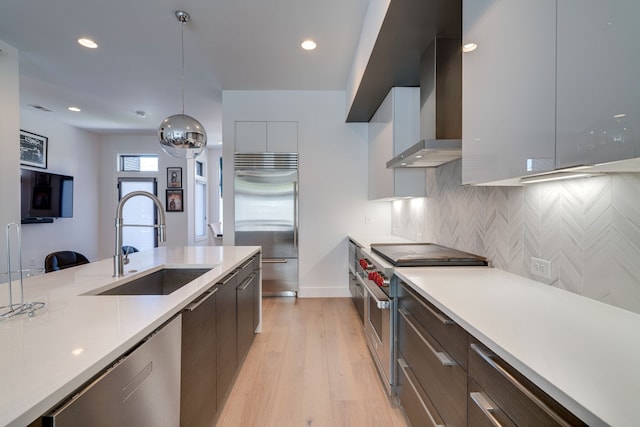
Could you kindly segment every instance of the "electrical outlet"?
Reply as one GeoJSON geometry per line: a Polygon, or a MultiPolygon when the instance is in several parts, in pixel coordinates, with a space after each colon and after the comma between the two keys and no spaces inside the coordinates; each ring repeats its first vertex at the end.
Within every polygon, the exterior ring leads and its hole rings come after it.
{"type": "Polygon", "coordinates": [[[531,261],[530,270],[532,274],[543,278],[550,279],[551,277],[551,262],[547,260],[539,259],[540,258],[531,257],[531,261]]]}
{"type": "Polygon", "coordinates": [[[419,232],[417,233],[417,237],[416,241],[418,242],[422,242],[423,238],[423,233],[419,232]]]}
{"type": "Polygon", "coordinates": [[[366,215],[364,220],[365,222],[365,224],[371,224],[372,222],[372,218],[370,216],[366,215]]]}

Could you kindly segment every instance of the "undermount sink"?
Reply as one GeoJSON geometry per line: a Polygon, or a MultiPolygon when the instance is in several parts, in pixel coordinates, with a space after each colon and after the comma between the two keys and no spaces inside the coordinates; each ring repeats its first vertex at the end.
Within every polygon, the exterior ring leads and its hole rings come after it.
{"type": "Polygon", "coordinates": [[[173,292],[202,275],[211,270],[211,268],[165,268],[99,293],[95,295],[167,295],[173,292]]]}

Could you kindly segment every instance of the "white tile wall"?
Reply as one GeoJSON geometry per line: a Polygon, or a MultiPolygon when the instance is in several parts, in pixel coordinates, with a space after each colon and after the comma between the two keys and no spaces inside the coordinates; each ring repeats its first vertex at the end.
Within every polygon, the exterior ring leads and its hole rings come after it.
{"type": "Polygon", "coordinates": [[[394,234],[416,241],[430,241],[486,256],[499,268],[636,312],[640,313],[640,174],[620,174],[586,179],[539,184],[522,187],[461,187],[461,163],[457,161],[426,172],[429,198],[397,201],[393,202],[392,227],[394,234]],[[531,256],[551,261],[551,280],[542,279],[529,273],[531,256]]]}

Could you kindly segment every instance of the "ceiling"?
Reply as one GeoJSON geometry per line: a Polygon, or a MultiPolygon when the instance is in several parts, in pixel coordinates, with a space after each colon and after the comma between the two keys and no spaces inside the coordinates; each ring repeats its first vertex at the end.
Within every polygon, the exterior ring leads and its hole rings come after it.
{"type": "Polygon", "coordinates": [[[67,124],[99,133],[155,133],[163,117],[182,112],[181,90],[184,86],[184,112],[200,120],[207,131],[210,144],[221,142],[221,90],[344,90],[369,0],[71,0],[3,0],[0,16],[0,39],[19,50],[21,108],[40,106],[52,111],[33,110],[67,124]],[[88,37],[98,42],[99,48],[92,50],[81,47],[76,41],[80,37],[88,37]],[[176,9],[190,12],[191,22],[183,27],[174,16],[176,9]],[[305,38],[313,38],[319,46],[313,51],[303,51],[299,45],[305,38]],[[184,30],[184,80],[181,59],[181,30],[184,30]],[[72,113],[66,109],[71,105],[81,108],[82,112],[72,113]],[[135,114],[139,109],[146,113],[145,119],[135,114]]]}

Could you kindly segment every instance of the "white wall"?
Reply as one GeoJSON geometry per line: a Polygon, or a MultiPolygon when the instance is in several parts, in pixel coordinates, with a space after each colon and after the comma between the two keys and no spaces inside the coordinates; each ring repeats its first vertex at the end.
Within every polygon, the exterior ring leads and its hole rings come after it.
{"type": "Polygon", "coordinates": [[[56,218],[53,223],[41,224],[22,224],[22,253],[23,267],[44,267],[44,257],[49,253],[60,250],[71,250],[82,253],[91,260],[99,259],[97,230],[98,222],[98,176],[96,172],[99,168],[98,147],[98,139],[97,135],[60,123],[49,118],[46,112],[38,111],[28,107],[20,109],[20,127],[24,130],[48,137],[48,151],[47,172],[74,176],[74,201],[72,218],[56,218]]]}
{"type": "Polygon", "coordinates": [[[191,175],[189,175],[187,160],[170,157],[162,151],[156,135],[100,135],[99,140],[99,153],[100,159],[99,172],[100,179],[98,191],[100,195],[99,206],[99,257],[104,258],[114,256],[115,230],[114,224],[118,200],[117,181],[118,177],[156,177],[158,184],[158,195],[164,206],[166,202],[166,167],[182,167],[184,196],[184,212],[166,212],[166,242],[159,246],[185,246],[189,244],[189,191],[192,191],[189,176],[193,177],[193,161],[189,162],[191,169],[191,175]],[[153,173],[145,172],[131,173],[118,172],[117,167],[118,154],[157,154],[159,158],[159,171],[153,173]]]}
{"type": "MultiPolygon", "coordinates": [[[[2,239],[4,243],[4,226],[12,222],[20,223],[19,164],[19,128],[20,130],[18,55],[18,51],[0,40],[0,150],[2,154],[0,158],[0,178],[3,184],[0,188],[0,224],[3,229],[2,239]]],[[[3,243],[0,247],[0,271],[6,271],[6,245],[3,243]]]]}
{"type": "Polygon", "coordinates": [[[344,123],[345,93],[341,91],[223,91],[224,223],[224,241],[226,246],[234,243],[233,165],[235,121],[298,121],[299,177],[299,297],[319,297],[348,296],[347,237],[349,233],[389,233],[390,207],[388,203],[367,202],[367,125],[360,123],[344,123]],[[365,216],[371,217],[371,223],[365,225],[365,216]]]}
{"type": "MultiPolygon", "coordinates": [[[[219,214],[220,204],[220,191],[219,187],[220,181],[220,169],[219,158],[222,157],[222,146],[217,144],[207,149],[207,175],[208,197],[208,223],[222,222],[219,214]]],[[[219,243],[214,240],[209,230],[209,244],[213,245],[219,243]]]]}

